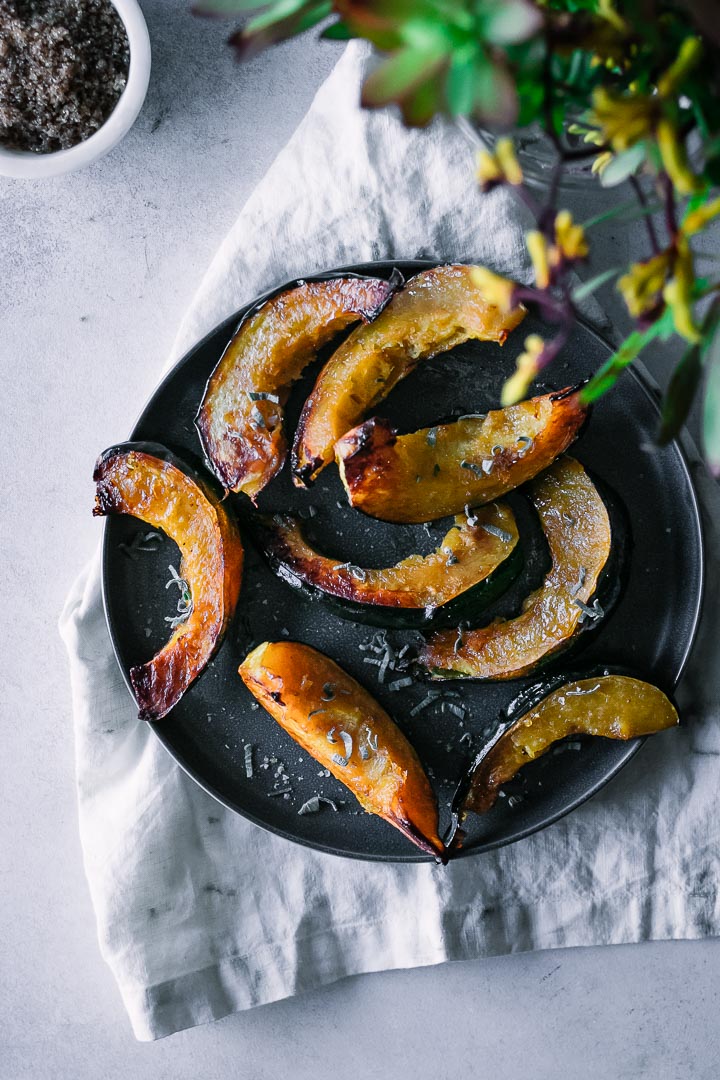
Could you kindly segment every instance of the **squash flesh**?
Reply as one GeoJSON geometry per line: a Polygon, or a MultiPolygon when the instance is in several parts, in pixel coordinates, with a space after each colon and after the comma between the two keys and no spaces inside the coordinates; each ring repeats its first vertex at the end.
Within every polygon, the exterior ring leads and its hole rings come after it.
{"type": "Polygon", "coordinates": [[[610,553],[611,531],[609,516],[601,496],[581,465],[571,457],[561,459],[533,482],[531,493],[549,548],[552,565],[541,586],[527,597],[520,615],[508,620],[498,620],[485,627],[464,632],[461,646],[456,649],[457,635],[444,631],[434,634],[420,651],[420,660],[436,679],[458,676],[479,679],[503,680],[522,676],[566,644],[574,634],[584,614],[578,603],[587,604],[595,591],[601,573],[610,553]]]}
{"type": "Polygon", "coordinates": [[[243,549],[237,528],[220,502],[176,464],[146,452],[131,449],[101,456],[95,471],[96,491],[95,516],[118,513],[131,515],[162,531],[175,541],[181,552],[180,575],[190,586],[193,607],[189,617],[175,628],[168,642],[148,663],[131,668],[129,675],[139,709],[139,719],[157,720],[165,716],[204,669],[219,645],[237,603],[242,579],[243,549]]]}
{"type": "Polygon", "coordinates": [[[281,468],[288,449],[283,427],[283,407],[291,386],[324,345],[343,329],[361,319],[370,319],[391,295],[392,285],[379,279],[339,278],[326,281],[306,282],[271,299],[241,324],[210,378],[195,422],[209,463],[226,488],[245,493],[254,500],[281,468]]]}
{"type": "Polygon", "coordinates": [[[514,721],[479,759],[472,771],[471,784],[463,805],[463,812],[484,813],[492,807],[503,784],[512,779],[523,766],[545,754],[559,739],[575,735],[588,735],[623,740],[641,737],[672,727],[679,722],[675,707],[657,687],[632,677],[621,675],[603,675],[569,682],[553,691],[514,721]]]}
{"type": "Polygon", "coordinates": [[[295,437],[292,462],[295,482],[299,486],[308,485],[333,458],[335,442],[359,423],[371,408],[384,399],[398,382],[409,374],[418,362],[444,352],[469,338],[504,343],[508,334],[523,318],[525,310],[520,306],[506,315],[486,300],[472,279],[472,266],[440,266],[417,275],[395,296],[373,323],[356,329],[332,356],[321,372],[303,410],[295,437]]]}
{"type": "Polygon", "coordinates": [[[438,814],[437,803],[429,781],[413,748],[385,711],[363,687],[327,656],[301,642],[264,642],[253,650],[240,665],[239,674],[252,694],[295,741],[352,792],[365,810],[382,818],[398,829],[424,851],[444,859],[444,847],[438,835],[438,814]],[[339,732],[345,732],[353,740],[349,757],[339,732]],[[344,765],[337,764],[338,755],[348,762],[344,765]],[[361,749],[368,754],[364,760],[361,749]],[[328,732],[335,741],[329,742],[328,732]]]}
{"type": "Polygon", "coordinates": [[[502,410],[490,411],[484,419],[471,417],[397,436],[386,421],[374,418],[345,434],[334,446],[342,481],[352,506],[373,517],[392,522],[409,523],[429,521],[496,499],[546,469],[575,439],[587,416],[587,410],[580,404],[578,392],[562,392],[540,396],[502,410]]]}
{"type": "Polygon", "coordinates": [[[280,566],[284,578],[294,577],[331,595],[360,604],[427,610],[442,606],[489,576],[513,551],[518,541],[517,525],[511,509],[503,504],[493,504],[478,510],[476,523],[471,526],[465,516],[458,516],[436,551],[426,555],[412,554],[393,566],[380,569],[354,567],[319,553],[304,538],[298,522],[288,515],[277,515],[261,524],[261,544],[266,554],[280,566]],[[483,528],[486,524],[506,535],[500,536],[483,528]]]}

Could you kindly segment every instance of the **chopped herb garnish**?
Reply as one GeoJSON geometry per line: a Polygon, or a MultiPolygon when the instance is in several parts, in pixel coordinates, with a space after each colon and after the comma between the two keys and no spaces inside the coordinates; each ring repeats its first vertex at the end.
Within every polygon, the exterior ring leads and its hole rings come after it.
{"type": "Polygon", "coordinates": [[[263,415],[257,407],[258,406],[253,406],[251,413],[251,420],[256,427],[260,429],[266,429],[266,423],[263,415]]]}
{"type": "Polygon", "coordinates": [[[593,693],[599,689],[601,684],[597,683],[596,685],[588,689],[580,689],[570,690],[566,691],[567,696],[581,696],[593,693]]]}
{"type": "Polygon", "coordinates": [[[441,469],[440,465],[436,462],[433,468],[433,476],[437,476],[440,473],[441,469]]]}
{"type": "Polygon", "coordinates": [[[527,452],[532,448],[534,441],[530,436],[518,436],[517,443],[521,448],[517,451],[518,457],[524,457],[527,452]]]}
{"type": "Polygon", "coordinates": [[[577,523],[575,518],[566,512],[562,512],[562,517],[565,522],[570,525],[574,527],[577,523]]]}
{"type": "Polygon", "coordinates": [[[252,758],[253,752],[253,746],[249,743],[245,745],[244,752],[244,762],[246,777],[248,779],[253,777],[253,762],[252,758]]]}
{"type": "Polygon", "coordinates": [[[463,459],[460,463],[461,467],[473,472],[476,476],[483,477],[484,475],[484,470],[483,466],[463,459]]]}
{"type": "Polygon", "coordinates": [[[501,528],[490,523],[484,523],[480,525],[482,529],[490,534],[495,536],[499,539],[508,544],[512,539],[512,534],[501,528]]]}
{"type": "Polygon", "coordinates": [[[591,606],[578,599],[574,599],[573,602],[582,612],[581,623],[586,616],[594,621],[598,621],[603,618],[605,613],[597,598],[591,606]]]}
{"type": "Polygon", "coordinates": [[[348,761],[352,755],[353,747],[353,741],[352,736],[347,732],[341,729],[339,735],[343,743],[345,753],[345,757],[348,761]]]}
{"type": "Polygon", "coordinates": [[[331,761],[337,765],[341,767],[347,767],[350,758],[344,757],[337,753],[332,755],[331,761]]]}
{"type": "Polygon", "coordinates": [[[584,586],[586,579],[587,572],[585,567],[580,567],[579,572],[578,580],[575,585],[574,584],[570,590],[570,595],[574,597],[584,586]]]}
{"type": "Polygon", "coordinates": [[[317,708],[319,709],[312,710],[308,715],[308,720],[314,716],[315,715],[326,712],[326,710],[322,708],[317,708]]]}
{"type": "Polygon", "coordinates": [[[361,746],[359,752],[361,760],[368,760],[370,755],[367,746],[361,746]]]}
{"type": "Polygon", "coordinates": [[[428,432],[426,438],[426,444],[432,448],[436,447],[437,439],[437,428],[433,427],[428,432]]]}
{"type": "Polygon", "coordinates": [[[496,444],[491,448],[491,452],[494,456],[503,452],[504,448],[501,444],[496,444]]]}
{"type": "Polygon", "coordinates": [[[448,702],[444,704],[446,704],[449,711],[453,714],[463,720],[467,712],[465,708],[456,704],[452,702],[448,702]]]}
{"type": "Polygon", "coordinates": [[[436,702],[439,696],[440,696],[439,691],[430,691],[423,700],[410,711],[410,716],[412,717],[418,714],[425,709],[436,702]]]}
{"type": "Polygon", "coordinates": [[[175,629],[179,625],[186,621],[190,616],[193,610],[193,603],[189,584],[180,576],[171,564],[168,568],[171,574],[171,578],[166,584],[166,589],[174,584],[178,586],[181,595],[178,601],[176,610],[179,613],[175,616],[166,616],[164,621],[170,624],[171,629],[175,629]]]}
{"type": "Polygon", "coordinates": [[[335,744],[337,741],[334,734],[337,728],[334,725],[326,734],[327,741],[332,744],[335,744]]]}
{"type": "Polygon", "coordinates": [[[418,474],[415,479],[416,484],[421,482],[422,480],[422,476],[418,474]]]}
{"type": "Polygon", "coordinates": [[[476,419],[485,420],[487,415],[487,414],[472,413],[470,414],[464,414],[458,417],[459,422],[460,421],[472,419],[476,419]]]}
{"type": "Polygon", "coordinates": [[[395,680],[388,684],[388,689],[391,691],[396,691],[412,685],[414,680],[408,676],[395,680]]]}
{"type": "Polygon", "coordinates": [[[334,684],[328,682],[323,685],[323,691],[321,696],[321,700],[328,702],[333,700],[335,696],[335,689],[334,684]]]}
{"type": "Polygon", "coordinates": [[[452,554],[447,558],[446,566],[449,567],[458,563],[459,563],[459,559],[456,555],[452,554]]]}
{"type": "Polygon", "coordinates": [[[286,787],[272,791],[267,793],[269,797],[275,797],[284,795],[292,793],[292,789],[290,786],[286,786],[286,787]]]}
{"type": "Polygon", "coordinates": [[[389,665],[391,664],[391,652],[388,646],[386,647],[386,651],[379,668],[378,675],[378,682],[382,684],[384,681],[385,675],[389,665]]]}
{"type": "Polygon", "coordinates": [[[466,504],[464,509],[467,521],[467,525],[471,528],[475,527],[478,522],[478,516],[472,513],[470,505],[466,504]]]}
{"type": "Polygon", "coordinates": [[[454,653],[457,654],[462,646],[463,644],[463,635],[462,628],[458,628],[458,633],[453,648],[454,653]]]}
{"type": "Polygon", "coordinates": [[[278,395],[271,393],[263,392],[247,391],[248,398],[253,402],[264,400],[270,401],[275,404],[279,404],[280,400],[278,395]]]}
{"type": "Polygon", "coordinates": [[[374,733],[368,730],[367,739],[368,746],[375,752],[377,752],[378,746],[378,738],[377,733],[374,733]]]}
{"type": "Polygon", "coordinates": [[[334,812],[338,812],[338,805],[331,799],[315,795],[306,801],[298,810],[299,815],[318,812],[322,804],[329,805],[334,812]]]}

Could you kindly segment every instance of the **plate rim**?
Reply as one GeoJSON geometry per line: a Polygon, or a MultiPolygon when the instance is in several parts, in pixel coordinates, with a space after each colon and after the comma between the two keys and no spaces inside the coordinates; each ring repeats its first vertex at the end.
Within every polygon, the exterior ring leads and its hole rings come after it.
{"type": "MultiPolygon", "coordinates": [[[[168,383],[219,333],[241,323],[248,313],[277,294],[302,281],[326,279],[348,273],[371,273],[373,268],[387,272],[398,266],[413,268],[413,274],[425,269],[448,264],[442,260],[397,258],[347,264],[291,279],[258,295],[219,322],[170,366],[150,393],[136,417],[127,441],[133,441],[137,430],[150,406],[168,383]]],[[[432,856],[411,850],[403,855],[376,854],[347,850],[292,834],[281,828],[267,823],[245,808],[233,803],[200,775],[194,766],[177,751],[165,734],[162,725],[146,722],[167,752],[191,779],[218,803],[262,829],[291,842],[324,854],[383,864],[421,864],[435,862],[432,856]]],[[[697,638],[705,596],[706,574],[706,545],[702,514],[689,460],[691,450],[696,455],[694,442],[684,425],[678,436],[671,441],[677,452],[691,498],[692,518],[698,549],[698,588],[692,613],[692,625],[673,686],[673,693],[680,684],[697,638]]],[[[491,838],[459,849],[450,861],[479,855],[515,843],[551,826],[591,799],[609,784],[640,750],[649,736],[643,736],[620,746],[623,752],[610,771],[561,810],[551,813],[539,823],[519,828],[508,836],[495,840],[491,838]]],[[[115,659],[131,698],[135,702],[128,674],[120,658],[120,650],[109,611],[108,568],[110,549],[108,533],[111,517],[104,517],[103,524],[101,567],[101,591],[104,617],[115,659]]],[[[658,412],[659,387],[649,372],[642,363],[626,367],[625,374],[631,376],[658,412]]],[[[613,344],[584,317],[579,317],[577,323],[600,344],[614,352],[613,344]]],[[[200,446],[198,455],[208,469],[200,446]]]]}

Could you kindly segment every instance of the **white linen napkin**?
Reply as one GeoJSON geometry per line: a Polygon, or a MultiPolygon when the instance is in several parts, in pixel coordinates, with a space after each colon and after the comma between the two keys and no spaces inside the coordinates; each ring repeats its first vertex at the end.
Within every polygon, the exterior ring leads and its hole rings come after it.
{"type": "MultiPolygon", "coordinates": [[[[718,615],[710,603],[685,686],[687,725],[656,740],[599,796],[550,828],[510,847],[448,866],[372,864],[320,854],[271,835],[215,803],[174,763],[147,725],[140,723],[113,656],[102,609],[98,557],[76,581],[59,623],[70,657],[76,744],[80,831],[102,953],[113,971],[137,1039],[149,1040],[353,974],[531,949],[711,935],[720,932],[720,818],[714,808],[720,777],[718,615]]],[[[238,306],[267,288],[304,273],[362,260],[419,256],[484,261],[516,277],[524,275],[522,234],[515,202],[502,191],[480,198],[473,179],[472,154],[454,128],[441,122],[422,133],[408,131],[388,112],[369,114],[356,106],[367,51],[353,44],[320,90],[306,118],[249,200],[207,274],[174,344],[174,359],[238,306]]],[[[717,595],[720,544],[717,527],[708,522],[709,596],[717,595]]],[[[706,505],[718,495],[707,481],[706,505]]]]}

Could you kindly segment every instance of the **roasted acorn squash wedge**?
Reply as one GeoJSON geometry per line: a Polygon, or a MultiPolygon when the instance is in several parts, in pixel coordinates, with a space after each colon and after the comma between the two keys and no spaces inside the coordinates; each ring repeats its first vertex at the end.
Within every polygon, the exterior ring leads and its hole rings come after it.
{"type": "Polygon", "coordinates": [[[276,574],[311,600],[323,602],[344,618],[375,625],[402,628],[415,628],[430,624],[457,625],[458,621],[476,616],[506,589],[522,568],[522,557],[515,518],[510,508],[503,504],[491,504],[478,510],[469,520],[464,516],[458,516],[437,550],[425,556],[415,554],[390,567],[379,569],[363,568],[320,554],[305,539],[300,523],[292,515],[254,516],[252,528],[257,542],[276,574]]]}
{"type": "Polygon", "coordinates": [[[148,662],[130,669],[129,677],[139,709],[139,719],[154,721],[165,716],[202,672],[219,647],[238,600],[242,578],[243,549],[237,527],[216,494],[201,478],[165,448],[153,443],[127,443],[107,449],[99,458],[93,475],[97,490],[93,515],[129,514],[166,533],[181,549],[180,577],[190,586],[192,607],[187,618],[176,627],[165,647],[148,662]]]}
{"type": "Polygon", "coordinates": [[[342,480],[352,507],[384,521],[407,523],[430,521],[497,498],[529,480],[549,466],[575,440],[587,417],[587,409],[581,404],[578,388],[569,388],[480,416],[471,416],[404,435],[396,434],[387,420],[373,418],[345,434],[334,446],[342,480]]]}
{"type": "Polygon", "coordinates": [[[579,463],[570,457],[563,457],[532,483],[530,494],[548,544],[551,566],[540,588],[528,596],[519,615],[507,620],[497,620],[482,628],[465,631],[460,635],[445,630],[434,634],[420,651],[419,660],[436,679],[459,677],[493,680],[513,679],[528,674],[570,644],[579,628],[599,622],[617,597],[617,582],[621,576],[619,568],[609,582],[607,595],[594,595],[611,551],[611,523],[606,505],[596,486],[579,463]]]}
{"type": "Polygon", "coordinates": [[[420,273],[397,292],[378,318],[370,326],[357,328],[336,351],[322,370],[301,414],[293,448],[292,463],[294,478],[299,487],[308,485],[333,458],[335,444],[346,432],[355,427],[374,406],[385,398],[396,384],[413,370],[419,361],[439,354],[468,339],[504,342],[508,334],[524,317],[525,309],[520,306],[506,315],[486,300],[482,290],[473,282],[471,266],[445,265],[420,273]]]}
{"type": "Polygon", "coordinates": [[[664,693],[653,685],[618,670],[602,669],[597,672],[568,678],[567,674],[537,683],[524,692],[511,706],[497,733],[475,758],[457,790],[452,805],[454,827],[461,823],[468,812],[484,813],[494,805],[501,787],[515,776],[523,766],[545,754],[556,742],[568,736],[587,735],[622,740],[640,738],[677,725],[679,721],[675,707],[664,693]]]}
{"type": "Polygon", "coordinates": [[[391,718],[365,689],[327,656],[302,643],[282,641],[261,644],[249,654],[239,668],[239,673],[249,690],[290,736],[349,789],[367,812],[380,816],[398,829],[423,851],[445,862],[445,850],[438,834],[438,807],[430,783],[413,748],[391,718]]]}
{"type": "Polygon", "coordinates": [[[305,282],[272,298],[244,319],[209,379],[195,423],[209,464],[226,488],[247,494],[253,500],[281,468],[288,450],[283,428],[283,407],[291,386],[324,345],[344,328],[361,319],[368,321],[383,307],[393,290],[395,284],[374,278],[339,277],[334,279],[305,282]]]}

